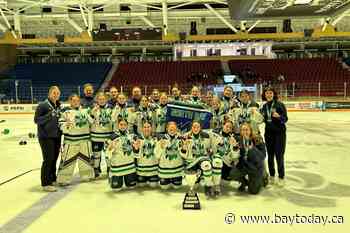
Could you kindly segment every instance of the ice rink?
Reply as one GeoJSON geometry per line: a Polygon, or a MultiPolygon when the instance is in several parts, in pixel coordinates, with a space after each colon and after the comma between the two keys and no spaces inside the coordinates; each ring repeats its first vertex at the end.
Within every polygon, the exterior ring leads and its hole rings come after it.
{"type": "Polygon", "coordinates": [[[6,122],[0,124],[0,131],[8,127],[11,131],[9,135],[0,135],[0,233],[11,233],[17,232],[34,233],[62,233],[79,232],[90,233],[94,232],[113,233],[156,233],[160,232],[175,233],[186,232],[199,233],[252,232],[306,232],[350,232],[350,112],[324,112],[300,113],[290,112],[288,123],[286,161],[286,187],[269,186],[256,196],[236,192],[237,183],[225,188],[222,196],[216,200],[207,200],[200,190],[201,211],[184,211],[181,206],[187,187],[174,191],[161,191],[157,189],[138,188],[117,193],[110,190],[106,180],[100,180],[87,183],[78,183],[49,194],[41,191],[40,180],[41,152],[36,139],[28,139],[28,132],[36,132],[36,127],[33,121],[33,115],[0,115],[6,122]],[[279,216],[288,216],[290,222],[298,213],[299,217],[293,219],[299,223],[249,224],[243,222],[242,216],[270,216],[275,222],[282,219],[274,218],[275,214],[279,216]],[[316,222],[317,216],[328,217],[326,224],[301,223],[305,220],[304,215],[316,222]],[[19,147],[18,142],[23,137],[28,140],[28,145],[19,147]],[[233,224],[224,223],[227,213],[226,221],[234,220],[233,224]],[[331,223],[331,221],[341,222],[341,216],[344,223],[331,223]]]}

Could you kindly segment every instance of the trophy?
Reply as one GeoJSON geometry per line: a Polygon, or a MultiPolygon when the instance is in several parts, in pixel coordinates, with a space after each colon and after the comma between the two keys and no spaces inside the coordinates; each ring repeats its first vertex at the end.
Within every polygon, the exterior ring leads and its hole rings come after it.
{"type": "Polygon", "coordinates": [[[194,187],[197,180],[200,176],[200,170],[196,171],[187,171],[185,174],[185,179],[190,188],[190,189],[186,194],[183,203],[183,207],[184,211],[186,209],[198,210],[202,207],[200,207],[200,203],[198,195],[194,190],[194,187]]]}

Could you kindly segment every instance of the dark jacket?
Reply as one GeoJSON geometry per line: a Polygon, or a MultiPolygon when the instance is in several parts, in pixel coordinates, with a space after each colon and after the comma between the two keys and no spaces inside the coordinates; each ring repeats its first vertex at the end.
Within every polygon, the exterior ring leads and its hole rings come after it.
{"type": "Polygon", "coordinates": [[[39,139],[56,138],[60,138],[62,134],[61,130],[59,129],[58,120],[60,116],[61,112],[61,108],[59,102],[57,106],[56,106],[51,102],[49,100],[45,100],[45,101],[38,104],[35,114],[34,119],[34,121],[37,125],[37,131],[38,137],[39,139]]]}
{"type": "Polygon", "coordinates": [[[81,106],[84,108],[91,108],[91,110],[94,106],[94,104],[95,102],[93,97],[83,97],[81,100],[81,106]]]}
{"type": "Polygon", "coordinates": [[[246,170],[249,174],[250,173],[262,174],[264,167],[264,162],[266,155],[266,149],[265,145],[262,141],[253,146],[252,148],[247,151],[246,150],[243,144],[243,140],[241,138],[240,140],[240,154],[239,161],[237,165],[237,168],[246,170]]]}
{"type": "Polygon", "coordinates": [[[276,101],[273,102],[275,103],[269,102],[265,103],[262,107],[261,112],[264,118],[265,126],[265,133],[281,132],[285,132],[286,130],[286,126],[285,124],[288,120],[287,111],[285,106],[282,102],[276,101]],[[268,109],[270,109],[272,104],[273,104],[276,111],[280,116],[280,118],[271,117],[272,121],[268,123],[268,109]]]}
{"type": "Polygon", "coordinates": [[[111,99],[109,100],[108,100],[107,104],[108,102],[108,104],[111,108],[115,108],[118,103],[117,104],[117,100],[111,99]]]}
{"type": "Polygon", "coordinates": [[[127,103],[127,107],[130,108],[134,108],[135,112],[136,110],[137,112],[140,105],[140,100],[135,99],[131,98],[127,103]]]}

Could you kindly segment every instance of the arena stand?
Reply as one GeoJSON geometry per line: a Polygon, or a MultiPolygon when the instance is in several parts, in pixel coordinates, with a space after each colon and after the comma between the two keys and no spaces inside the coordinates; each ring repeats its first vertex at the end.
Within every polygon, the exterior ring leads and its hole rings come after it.
{"type": "Polygon", "coordinates": [[[148,86],[149,90],[156,88],[168,92],[168,87],[177,84],[182,89],[184,93],[188,91],[190,86],[200,83],[202,86],[216,84],[218,77],[222,71],[221,65],[220,61],[168,61],[166,62],[132,62],[119,64],[118,68],[109,84],[109,86],[123,87],[124,90],[128,90],[135,85],[144,87],[148,86]],[[200,78],[193,78],[198,75],[200,78]]]}
{"type": "Polygon", "coordinates": [[[341,62],[334,58],[312,58],[308,59],[272,59],[250,60],[232,60],[228,62],[232,73],[238,74],[242,77],[242,81],[246,84],[265,83],[274,83],[283,84],[290,92],[293,87],[295,91],[294,96],[318,96],[319,88],[322,96],[340,96],[344,94],[344,83],[350,84],[350,72],[342,66],[341,62]],[[283,74],[284,81],[278,82],[277,78],[283,74]]]}
{"type": "Polygon", "coordinates": [[[16,98],[15,93],[15,80],[18,84],[18,98],[23,102],[31,102],[31,87],[33,87],[33,98],[38,101],[40,101],[46,98],[48,87],[52,85],[57,85],[61,87],[61,97],[64,101],[72,93],[77,93],[81,92],[83,83],[89,83],[93,84],[95,88],[98,88],[102,83],[112,65],[111,63],[97,63],[91,64],[76,63],[72,64],[18,64],[6,72],[2,76],[7,77],[9,87],[8,89],[7,98],[14,99],[16,98]]]}

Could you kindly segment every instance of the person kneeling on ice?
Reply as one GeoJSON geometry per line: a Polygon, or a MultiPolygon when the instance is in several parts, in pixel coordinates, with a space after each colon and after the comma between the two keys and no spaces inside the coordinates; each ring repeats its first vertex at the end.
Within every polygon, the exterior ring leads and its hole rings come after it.
{"type": "Polygon", "coordinates": [[[160,180],[160,185],[162,189],[168,189],[171,185],[175,188],[181,187],[182,183],[182,179],[184,175],[184,163],[182,149],[182,139],[178,133],[177,126],[175,122],[169,122],[167,125],[167,133],[164,135],[160,135],[160,139],[157,143],[155,151],[156,156],[159,160],[159,167],[158,172],[160,180]]]}
{"type": "Polygon", "coordinates": [[[107,147],[106,152],[108,164],[109,169],[108,170],[109,183],[112,189],[119,191],[125,186],[129,188],[135,187],[137,178],[136,174],[135,157],[133,147],[133,143],[135,148],[137,143],[133,135],[128,133],[128,124],[126,120],[122,118],[117,120],[118,124],[118,130],[112,134],[111,139],[107,143],[107,147]]]}
{"type": "Polygon", "coordinates": [[[57,177],[57,181],[59,185],[68,185],[70,182],[73,175],[76,164],[78,164],[79,172],[81,179],[85,181],[88,181],[94,178],[94,171],[91,160],[92,160],[92,151],[90,137],[90,125],[93,121],[90,117],[88,109],[83,109],[80,104],[80,96],[74,94],[69,97],[70,105],[61,116],[59,120],[59,124],[64,136],[63,147],[63,151],[61,155],[61,159],[57,177]]]}
{"type": "Polygon", "coordinates": [[[156,187],[159,181],[158,172],[158,159],[155,155],[155,150],[157,139],[152,137],[152,126],[150,122],[144,122],[142,130],[142,134],[135,144],[133,144],[135,155],[137,159],[136,167],[137,173],[137,181],[139,186],[144,186],[147,184],[152,187],[156,187]]]}
{"type": "Polygon", "coordinates": [[[183,151],[185,154],[186,169],[190,171],[194,171],[201,170],[201,175],[199,179],[203,179],[205,195],[209,197],[212,196],[216,196],[220,194],[220,189],[213,190],[213,179],[211,158],[212,154],[211,141],[208,133],[202,131],[200,123],[196,121],[193,121],[191,131],[184,136],[185,140],[183,151]]]}
{"type": "Polygon", "coordinates": [[[240,131],[240,155],[239,160],[236,167],[230,171],[230,177],[234,180],[240,181],[241,185],[238,190],[244,192],[247,185],[249,193],[253,194],[257,194],[260,190],[263,185],[264,173],[264,161],[266,156],[266,152],[265,145],[261,137],[253,134],[252,127],[247,123],[242,123],[240,131]]]}

